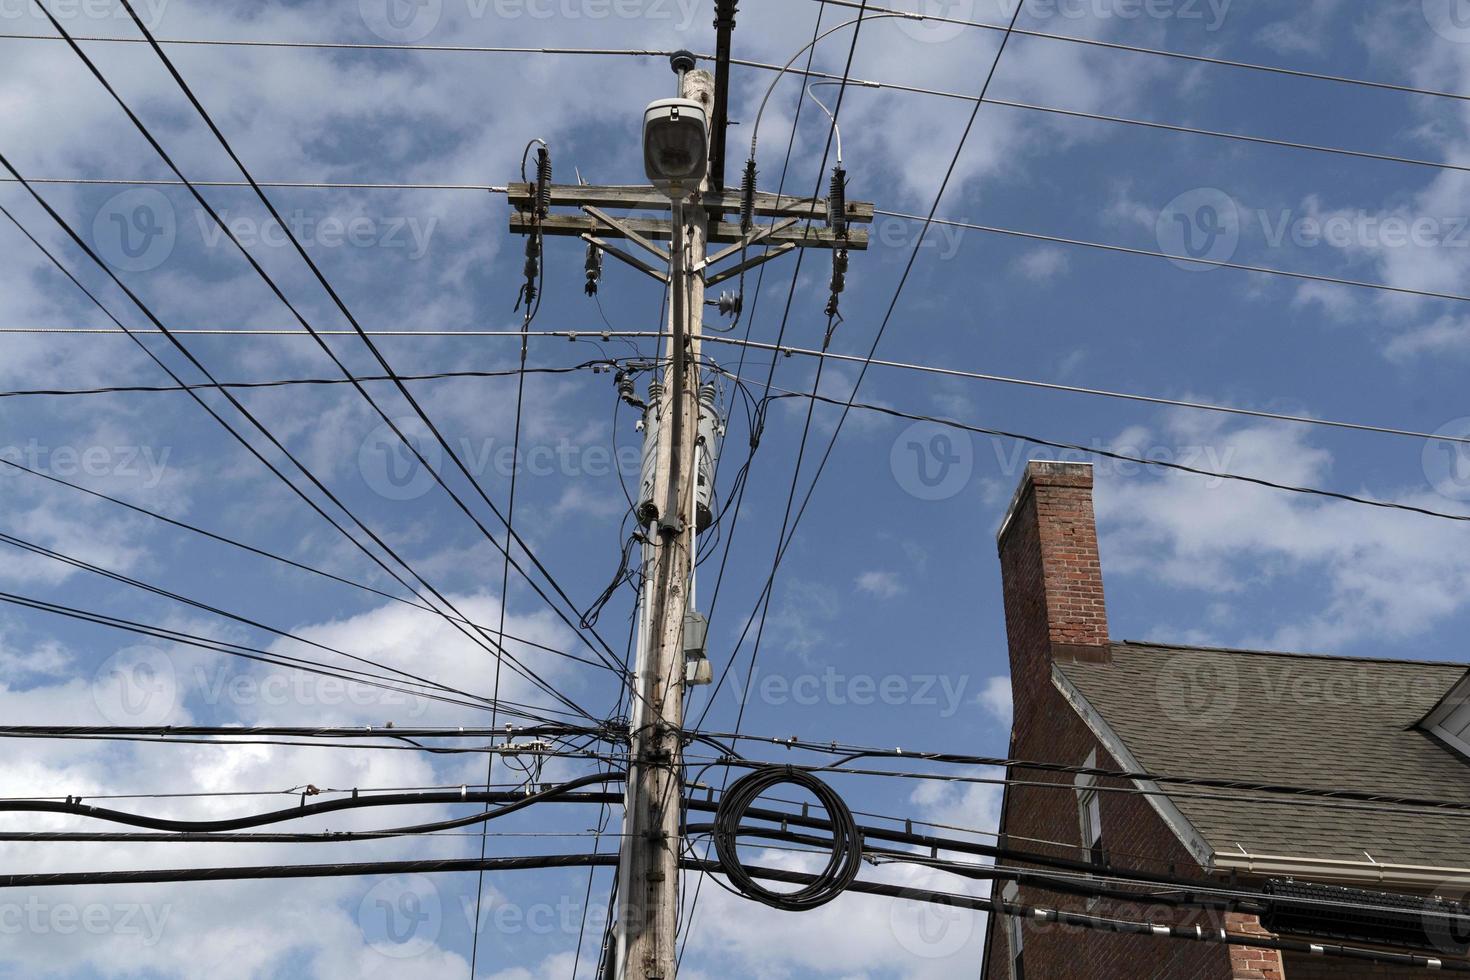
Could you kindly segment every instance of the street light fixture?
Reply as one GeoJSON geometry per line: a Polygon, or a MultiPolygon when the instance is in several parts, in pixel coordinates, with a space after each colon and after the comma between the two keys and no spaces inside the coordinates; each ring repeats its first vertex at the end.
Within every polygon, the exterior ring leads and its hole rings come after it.
{"type": "Polygon", "coordinates": [[[645,110],[643,133],[645,171],[651,183],[675,200],[681,199],[697,188],[706,175],[708,163],[708,117],[702,104],[694,100],[677,98],[654,101],[645,110]]]}

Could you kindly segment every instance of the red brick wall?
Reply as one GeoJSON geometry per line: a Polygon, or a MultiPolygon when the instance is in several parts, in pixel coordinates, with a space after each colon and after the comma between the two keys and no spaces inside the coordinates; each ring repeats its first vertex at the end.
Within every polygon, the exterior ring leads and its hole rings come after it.
{"type": "MultiPolygon", "coordinates": [[[[1281,980],[1281,975],[1234,973],[1227,947],[1155,937],[1114,934],[1029,922],[1025,924],[1024,955],[1028,977],[1052,980],[1152,980],[1158,978],[1229,980],[1237,976],[1281,980]]],[[[1006,846],[1076,860],[1083,859],[1077,800],[1068,777],[1011,770],[1011,779],[1070,784],[1064,790],[1010,786],[1007,791],[1002,826],[1006,846]],[[1036,840],[1067,842],[1065,847],[1042,844],[1036,840]]],[[[1199,867],[1141,794],[1102,792],[1100,802],[1104,840],[1114,870],[1190,873],[1199,867]]],[[[1031,733],[1015,741],[1012,756],[1081,764],[1095,748],[1100,767],[1118,767],[1059,693],[1049,687],[1032,697],[1023,710],[1018,699],[1017,726],[1026,714],[1042,723],[1025,726],[1031,733]]],[[[1135,920],[1221,928],[1218,915],[1103,900],[1088,907],[1087,900],[1030,885],[1019,888],[1019,902],[1135,920]]],[[[986,975],[993,980],[1009,980],[1006,932],[998,921],[992,930],[986,975]]],[[[1117,781],[1100,780],[1098,786],[1118,785],[1117,781]]]]}
{"type": "MultiPolygon", "coordinates": [[[[1094,750],[1100,767],[1120,768],[1050,681],[1053,657],[1106,657],[1107,622],[1091,497],[1091,467],[1033,463],[999,543],[1015,711],[1010,757],[1081,765],[1094,750]]],[[[1024,928],[1024,958],[1028,977],[1052,980],[1107,980],[1157,978],[1284,980],[1280,960],[1272,953],[1148,936],[1122,935],[1026,921],[1024,928]]],[[[1063,789],[1011,785],[1006,792],[1001,828],[1006,846],[1077,860],[1083,859],[1077,796],[1068,777],[1013,768],[1009,778],[1038,783],[1064,783],[1063,789]]],[[[1103,838],[1112,869],[1198,874],[1198,865],[1142,794],[1103,791],[1100,796],[1103,838]]],[[[1135,920],[1241,930],[1255,924],[1237,916],[1225,924],[1218,914],[1100,900],[1093,903],[1032,884],[1019,888],[1019,902],[1135,920]]],[[[1009,980],[1009,954],[1004,923],[996,921],[989,932],[985,975],[993,980],[1009,980]]],[[[1099,787],[1131,784],[1100,779],[1099,787]]]]}
{"type": "MultiPolygon", "coordinates": [[[[1230,962],[1234,972],[1232,976],[1238,980],[1283,980],[1284,974],[1283,955],[1280,951],[1242,946],[1231,946],[1229,950],[1230,962]]],[[[1262,927],[1257,917],[1238,913],[1226,913],[1226,929],[1231,933],[1265,937],[1273,935],[1262,927]]]]}
{"type": "Polygon", "coordinates": [[[1006,608],[1008,633],[1018,624],[1028,631],[1036,629],[1064,655],[1106,657],[1109,634],[1092,498],[1093,470],[1087,465],[1031,462],[1000,544],[1002,571],[1006,581],[1006,608]]]}

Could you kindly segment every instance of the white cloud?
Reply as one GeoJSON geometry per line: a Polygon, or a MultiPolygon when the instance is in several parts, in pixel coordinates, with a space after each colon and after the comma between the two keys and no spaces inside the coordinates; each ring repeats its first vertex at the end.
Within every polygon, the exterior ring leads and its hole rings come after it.
{"type": "MultiPolygon", "coordinates": [[[[1470,556],[1461,549],[1444,549],[1440,521],[1227,481],[1214,484],[1204,477],[1132,470],[1122,475],[1101,467],[1096,497],[1104,560],[1108,573],[1144,577],[1172,587],[1213,596],[1235,593],[1250,596],[1288,581],[1308,588],[1309,595],[1290,617],[1271,623],[1254,618],[1250,635],[1229,637],[1230,643],[1284,649],[1347,652],[1382,639],[1399,640],[1419,635],[1465,609],[1470,587],[1470,556]]],[[[1329,487],[1441,509],[1452,503],[1421,487],[1373,489],[1344,485],[1334,477],[1332,454],[1311,444],[1303,428],[1263,424],[1241,425],[1173,416],[1156,438],[1159,445],[1208,447],[1222,464],[1205,466],[1297,485],[1329,487]]]]}
{"type": "Polygon", "coordinates": [[[1007,727],[1012,723],[1013,713],[1012,688],[1009,676],[999,676],[989,678],[983,691],[976,696],[975,700],[998,721],[1007,727]]]}
{"type": "Polygon", "coordinates": [[[906,588],[900,578],[895,572],[874,570],[861,573],[856,579],[855,588],[859,591],[880,599],[892,599],[904,593],[906,588]]]}
{"type": "Polygon", "coordinates": [[[1020,276],[1033,282],[1050,282],[1067,271],[1070,266],[1070,255],[1060,247],[1048,246],[1029,250],[1014,261],[1013,267],[1020,276]]]}

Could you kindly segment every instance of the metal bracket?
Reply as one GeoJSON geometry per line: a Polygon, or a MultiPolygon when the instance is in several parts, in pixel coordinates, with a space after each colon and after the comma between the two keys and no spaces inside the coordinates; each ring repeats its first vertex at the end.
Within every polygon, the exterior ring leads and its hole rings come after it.
{"type": "Polygon", "coordinates": [[[589,234],[582,234],[581,239],[599,248],[628,265],[666,285],[669,281],[668,275],[633,255],[621,249],[605,240],[589,234]]]}
{"type": "Polygon", "coordinates": [[[626,238],[667,263],[671,259],[671,253],[657,245],[622,222],[614,218],[600,209],[590,205],[583,205],[582,210],[595,219],[616,230],[626,238]]]}
{"type": "Polygon", "coordinates": [[[798,216],[784,219],[762,228],[755,229],[740,241],[695,264],[693,271],[698,272],[723,260],[728,257],[796,224],[802,218],[798,216]]]}
{"type": "Polygon", "coordinates": [[[712,287],[730,279],[749,269],[782,256],[797,248],[797,244],[788,242],[778,246],[764,253],[750,258],[726,269],[706,279],[706,285],[712,287]]]}

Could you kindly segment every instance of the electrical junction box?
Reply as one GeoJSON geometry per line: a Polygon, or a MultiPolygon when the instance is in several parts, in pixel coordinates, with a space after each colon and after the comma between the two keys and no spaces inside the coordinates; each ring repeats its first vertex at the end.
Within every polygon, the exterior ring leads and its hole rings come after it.
{"type": "Polygon", "coordinates": [[[685,685],[696,686],[711,684],[712,679],[712,668],[706,654],[706,645],[708,624],[706,618],[700,613],[692,610],[686,613],[684,624],[685,685]]]}

